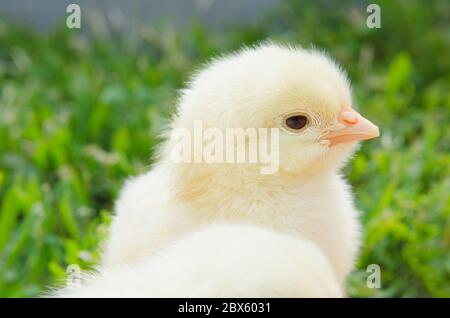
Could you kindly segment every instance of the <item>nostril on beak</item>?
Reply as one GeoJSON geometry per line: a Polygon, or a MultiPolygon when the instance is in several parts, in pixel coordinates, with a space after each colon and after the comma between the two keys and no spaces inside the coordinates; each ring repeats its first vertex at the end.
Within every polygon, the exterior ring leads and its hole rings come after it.
{"type": "Polygon", "coordinates": [[[346,124],[344,125],[350,126],[354,125],[358,123],[358,117],[356,113],[355,112],[347,111],[343,111],[345,112],[341,112],[339,119],[341,123],[346,124]]]}

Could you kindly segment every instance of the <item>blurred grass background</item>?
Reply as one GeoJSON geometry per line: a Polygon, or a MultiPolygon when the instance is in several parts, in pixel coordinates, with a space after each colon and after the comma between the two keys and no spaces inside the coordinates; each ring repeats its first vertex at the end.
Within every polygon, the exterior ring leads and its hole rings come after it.
{"type": "Polygon", "coordinates": [[[380,139],[365,143],[346,173],[354,187],[365,230],[363,248],[355,271],[348,283],[349,297],[450,297],[450,95],[450,4],[447,0],[427,1],[381,1],[382,29],[367,29],[366,24],[366,1],[341,1],[338,6],[326,1],[286,1],[267,16],[250,26],[230,26],[219,32],[211,32],[199,23],[178,31],[166,23],[157,27],[143,26],[130,32],[94,32],[87,34],[62,28],[49,33],[38,33],[0,20],[0,297],[38,296],[45,286],[65,277],[67,264],[79,264],[85,269],[99,260],[98,244],[106,235],[114,200],[124,180],[147,169],[154,146],[159,142],[156,135],[173,110],[176,90],[196,67],[211,57],[267,38],[308,46],[312,43],[327,50],[348,70],[354,86],[355,100],[364,113],[381,127],[382,135],[380,139]],[[382,273],[382,289],[366,288],[367,264],[380,264],[382,273]]]}

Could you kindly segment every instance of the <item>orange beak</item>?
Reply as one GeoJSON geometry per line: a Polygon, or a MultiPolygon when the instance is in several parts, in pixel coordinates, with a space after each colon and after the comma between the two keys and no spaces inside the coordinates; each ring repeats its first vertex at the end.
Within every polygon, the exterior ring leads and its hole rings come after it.
{"type": "Polygon", "coordinates": [[[364,140],[374,138],[379,136],[379,131],[378,127],[351,108],[347,106],[343,108],[339,115],[338,119],[340,124],[344,125],[344,127],[337,130],[332,131],[322,136],[321,136],[319,140],[328,140],[331,147],[337,144],[346,142],[364,140]]]}

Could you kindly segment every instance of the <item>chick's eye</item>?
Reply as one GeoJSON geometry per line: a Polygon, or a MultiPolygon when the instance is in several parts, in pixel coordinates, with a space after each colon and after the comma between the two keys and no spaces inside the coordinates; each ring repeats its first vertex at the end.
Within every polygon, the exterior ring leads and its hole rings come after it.
{"type": "Polygon", "coordinates": [[[306,116],[302,115],[294,115],[296,116],[291,116],[287,118],[286,118],[285,122],[286,126],[290,128],[292,130],[300,130],[306,126],[308,122],[308,118],[306,116]]]}

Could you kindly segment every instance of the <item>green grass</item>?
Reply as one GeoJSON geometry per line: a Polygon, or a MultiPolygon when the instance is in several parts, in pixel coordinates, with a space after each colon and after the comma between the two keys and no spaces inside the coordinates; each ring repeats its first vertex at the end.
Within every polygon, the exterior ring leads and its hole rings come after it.
{"type": "Polygon", "coordinates": [[[67,265],[75,263],[85,268],[99,260],[98,244],[106,235],[114,200],[124,180],[147,169],[154,146],[160,141],[155,136],[167,119],[175,103],[175,91],[196,67],[214,55],[267,38],[308,46],[312,43],[329,51],[349,72],[354,84],[355,101],[366,115],[380,125],[382,138],[365,143],[346,173],[354,187],[364,229],[364,243],[355,273],[349,278],[349,295],[357,297],[423,296],[450,297],[450,99],[449,95],[450,73],[450,3],[443,1],[381,1],[383,28],[370,30],[365,27],[366,8],[344,1],[339,8],[327,6],[328,1],[289,1],[260,21],[248,27],[229,26],[226,30],[210,32],[199,24],[178,32],[167,24],[155,29],[146,26],[136,31],[91,36],[61,28],[48,34],[40,34],[0,21],[0,296],[36,296],[48,285],[64,277],[67,265]],[[382,289],[366,288],[366,266],[372,263],[380,264],[382,273],[382,289]]]}

